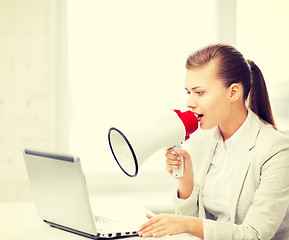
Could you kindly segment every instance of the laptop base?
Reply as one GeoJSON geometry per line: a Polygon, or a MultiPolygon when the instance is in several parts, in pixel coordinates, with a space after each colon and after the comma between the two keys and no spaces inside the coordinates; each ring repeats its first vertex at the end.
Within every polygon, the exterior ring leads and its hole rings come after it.
{"type": "Polygon", "coordinates": [[[42,220],[46,223],[52,227],[66,231],[72,233],[85,237],[92,239],[100,240],[101,239],[118,239],[122,239],[127,238],[134,237],[138,236],[138,234],[126,236],[122,236],[108,237],[100,237],[100,234],[96,235],[89,234],[84,232],[80,231],[70,228],[45,220],[42,220]]]}
{"type": "Polygon", "coordinates": [[[99,237],[99,233],[98,235],[93,235],[83,232],[70,228],[66,227],[62,225],[57,224],[46,220],[43,220],[44,222],[48,224],[52,227],[67,231],[68,232],[70,232],[76,234],[92,239],[102,239],[99,237]]]}

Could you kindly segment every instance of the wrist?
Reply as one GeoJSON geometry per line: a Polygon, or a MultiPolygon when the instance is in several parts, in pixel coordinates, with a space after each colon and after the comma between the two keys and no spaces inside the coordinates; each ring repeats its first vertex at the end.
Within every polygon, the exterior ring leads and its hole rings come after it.
{"type": "Polygon", "coordinates": [[[203,222],[200,218],[192,217],[186,217],[187,219],[185,221],[185,232],[189,233],[199,238],[204,239],[203,222]]]}
{"type": "Polygon", "coordinates": [[[180,179],[178,183],[178,197],[182,199],[184,199],[188,198],[191,194],[194,188],[194,182],[193,178],[192,178],[188,180],[182,179],[180,179]]]}

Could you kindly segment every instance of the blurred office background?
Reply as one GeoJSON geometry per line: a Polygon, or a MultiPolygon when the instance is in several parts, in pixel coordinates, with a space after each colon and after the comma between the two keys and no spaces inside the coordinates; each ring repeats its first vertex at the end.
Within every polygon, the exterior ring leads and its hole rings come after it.
{"type": "Polygon", "coordinates": [[[184,88],[185,60],[189,53],[210,43],[223,42],[235,45],[247,58],[255,61],[261,69],[266,80],[278,128],[285,132],[289,130],[289,29],[288,0],[182,0],[178,1],[156,0],[112,0],[106,1],[92,0],[0,0],[0,201],[32,201],[32,196],[22,154],[24,147],[75,154],[81,158],[91,196],[132,196],[153,210],[163,212],[171,211],[171,195],[175,188],[175,181],[165,172],[164,150],[160,150],[147,160],[136,178],[129,178],[123,174],[116,164],[109,149],[107,138],[107,131],[112,125],[128,132],[136,130],[173,108],[185,109],[186,96],[184,88]]]}

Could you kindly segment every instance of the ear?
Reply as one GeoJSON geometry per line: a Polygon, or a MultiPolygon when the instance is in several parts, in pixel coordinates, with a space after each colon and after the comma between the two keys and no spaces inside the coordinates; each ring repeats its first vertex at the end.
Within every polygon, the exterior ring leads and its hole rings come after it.
{"type": "Polygon", "coordinates": [[[242,95],[242,86],[238,83],[234,83],[230,85],[229,90],[229,100],[230,102],[234,102],[238,100],[242,95]]]}

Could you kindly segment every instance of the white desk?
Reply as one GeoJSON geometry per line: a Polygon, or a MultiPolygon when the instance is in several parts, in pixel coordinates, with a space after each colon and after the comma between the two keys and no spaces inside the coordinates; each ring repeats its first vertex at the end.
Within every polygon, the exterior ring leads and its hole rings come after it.
{"type": "MultiPolygon", "coordinates": [[[[64,231],[51,227],[43,222],[37,215],[35,206],[33,202],[22,202],[18,203],[0,203],[0,239],[3,240],[44,240],[89,240],[89,238],[84,237],[64,231]]],[[[182,234],[169,237],[164,237],[160,239],[177,240],[190,240],[197,239],[186,234],[182,234]]],[[[138,240],[140,239],[144,240],[146,238],[136,237],[126,239],[138,240]]],[[[141,218],[138,218],[137,221],[141,221],[141,218]]],[[[93,201],[92,206],[93,208],[93,201]]]]}

